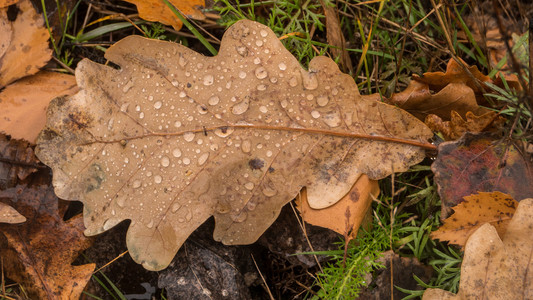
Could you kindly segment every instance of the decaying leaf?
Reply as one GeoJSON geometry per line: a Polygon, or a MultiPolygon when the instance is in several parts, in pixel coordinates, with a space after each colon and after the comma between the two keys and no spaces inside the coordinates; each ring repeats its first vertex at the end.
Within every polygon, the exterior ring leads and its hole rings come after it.
{"type": "Polygon", "coordinates": [[[17,4],[17,15],[15,21],[10,21],[7,12],[9,7],[0,8],[0,88],[4,87],[14,81],[25,76],[34,74],[51,59],[52,52],[48,45],[49,34],[47,30],[44,26],[44,21],[41,15],[37,13],[30,0],[20,0],[17,4]]]}
{"type": "MultiPolygon", "coordinates": [[[[135,4],[141,18],[148,21],[159,22],[167,25],[171,25],[176,30],[180,30],[183,25],[181,21],[164,2],[163,0],[123,0],[135,4]]],[[[181,14],[194,19],[200,20],[205,19],[205,15],[199,10],[205,6],[205,0],[167,0],[178,9],[181,14]]]]}
{"type": "Polygon", "coordinates": [[[508,195],[498,192],[493,192],[489,193],[481,192],[482,193],[464,197],[465,201],[461,203],[453,208],[454,212],[450,217],[445,220],[443,225],[436,231],[431,234],[432,238],[458,245],[464,247],[469,236],[483,224],[488,223],[495,227],[500,236],[504,236],[507,226],[513,215],[516,209],[518,202],[508,195]]]}
{"type": "Polygon", "coordinates": [[[6,7],[16,3],[19,1],[17,0],[0,0],[0,8],[6,7]]]}
{"type": "Polygon", "coordinates": [[[12,207],[4,203],[0,202],[0,223],[7,223],[12,224],[21,223],[26,221],[26,218],[23,216],[12,207]]]}
{"type": "Polygon", "coordinates": [[[16,139],[24,139],[30,142],[34,143],[37,136],[44,126],[46,122],[46,109],[51,99],[61,95],[72,95],[77,91],[77,87],[74,76],[60,73],[42,71],[32,76],[26,77],[6,87],[0,94],[0,103],[2,107],[0,111],[0,131],[5,133],[16,139]]]}
{"type": "Polygon", "coordinates": [[[397,105],[401,108],[406,110],[421,120],[425,120],[428,115],[436,115],[444,120],[449,120],[453,111],[457,112],[461,117],[465,117],[468,112],[472,112],[477,115],[487,113],[488,109],[478,106],[475,95],[472,89],[463,83],[451,83],[447,85],[434,94],[431,94],[428,84],[412,80],[407,88],[403,91],[399,93],[394,94],[386,101],[391,104],[397,105]]]}
{"type": "Polygon", "coordinates": [[[47,125],[38,138],[37,156],[53,169],[55,193],[61,198],[84,201],[86,234],[93,235],[109,229],[125,219],[132,220],[127,236],[128,249],[134,260],[153,270],[165,268],[191,232],[213,214],[216,222],[214,238],[226,244],[246,244],[254,242],[275,220],[282,206],[294,197],[306,185],[310,207],[321,208],[334,204],[347,193],[363,172],[373,179],[383,178],[394,171],[404,171],[424,158],[423,147],[434,148],[425,141],[433,135],[425,125],[401,109],[374,101],[361,99],[352,77],[340,72],[332,60],[320,56],[312,60],[306,72],[267,26],[245,20],[234,24],[225,34],[217,57],[204,57],[178,44],[130,36],[117,43],[106,52],[106,58],[120,66],[120,70],[85,60],[78,65],[76,75],[81,91],[72,97],[53,100],[49,107],[47,125]]]}
{"type": "Polygon", "coordinates": [[[19,180],[24,180],[29,175],[37,170],[37,163],[38,161],[35,156],[33,151],[28,142],[20,140],[11,139],[10,137],[0,133],[0,191],[15,186],[19,180]]]}
{"type": "Polygon", "coordinates": [[[356,182],[348,193],[340,200],[336,203],[326,208],[320,209],[314,209],[309,206],[307,199],[307,194],[304,188],[297,198],[297,208],[300,212],[304,221],[310,224],[323,227],[328,228],[346,237],[355,237],[361,225],[368,210],[371,206],[374,197],[378,196],[380,191],[378,181],[369,179],[364,173],[356,182]]]}
{"type": "Polygon", "coordinates": [[[20,185],[0,192],[0,201],[14,207],[26,217],[27,221],[21,225],[0,224],[0,254],[3,264],[3,269],[7,277],[23,285],[29,294],[31,299],[79,299],[84,288],[91,276],[95,266],[91,264],[72,266],[71,264],[80,252],[90,246],[90,240],[83,235],[83,221],[81,215],[75,216],[67,221],[63,221],[63,216],[65,209],[58,210],[58,201],[50,184],[50,178],[48,171],[36,173],[40,178],[28,185],[20,185]]]}
{"type": "Polygon", "coordinates": [[[461,62],[467,69],[463,68],[455,59],[450,59],[445,73],[441,72],[428,72],[423,74],[423,76],[413,75],[413,79],[420,82],[428,84],[431,90],[439,91],[448,85],[454,83],[464,84],[471,88],[476,94],[481,93],[480,83],[490,81],[490,78],[479,71],[477,66],[468,66],[462,59],[461,62]]]}
{"type": "Polygon", "coordinates": [[[423,296],[423,300],[461,299],[533,299],[533,276],[531,269],[533,262],[533,208],[533,198],[521,200],[502,240],[493,226],[489,224],[484,224],[471,235],[467,242],[461,269],[460,289],[457,295],[438,289],[427,289],[423,296]]]}
{"type": "Polygon", "coordinates": [[[477,134],[466,133],[461,139],[451,142],[445,142],[439,145],[437,160],[430,166],[435,175],[435,179],[442,202],[441,218],[446,218],[449,214],[451,208],[462,202],[463,197],[480,192],[489,192],[498,191],[508,194],[515,199],[522,199],[533,195],[533,167],[530,159],[527,154],[522,155],[512,144],[507,144],[487,133],[477,134]]]}
{"type": "Polygon", "coordinates": [[[426,117],[425,124],[435,132],[441,132],[446,140],[455,140],[461,137],[465,132],[478,133],[493,127],[498,127],[504,120],[503,118],[499,118],[497,112],[488,112],[482,115],[478,116],[469,111],[466,114],[466,121],[456,111],[452,111],[450,121],[443,121],[439,116],[431,114],[426,117]]]}

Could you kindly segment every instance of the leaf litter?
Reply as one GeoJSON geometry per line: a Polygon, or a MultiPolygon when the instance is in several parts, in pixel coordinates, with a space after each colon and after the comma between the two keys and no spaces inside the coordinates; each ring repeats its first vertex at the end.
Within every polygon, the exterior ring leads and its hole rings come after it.
{"type": "Polygon", "coordinates": [[[404,171],[424,158],[424,148],[435,149],[425,141],[433,135],[425,125],[401,109],[360,97],[352,77],[340,72],[333,61],[324,57],[314,58],[306,72],[283,46],[268,27],[245,19],[235,24],[225,33],[219,56],[204,57],[178,44],[130,36],[117,43],[106,52],[106,58],[120,66],[119,70],[84,60],[77,66],[76,77],[81,91],[72,97],[55,99],[50,105],[46,127],[40,134],[36,150],[39,158],[53,169],[55,194],[64,199],[83,201],[86,235],[98,234],[127,219],[131,222],[126,239],[132,258],[149,270],[160,270],[167,266],[190,233],[212,215],[215,219],[214,239],[227,244],[252,244],[275,220],[281,208],[306,185],[310,207],[321,208],[334,204],[348,192],[362,173],[373,179],[382,178],[394,172],[404,171]]]}

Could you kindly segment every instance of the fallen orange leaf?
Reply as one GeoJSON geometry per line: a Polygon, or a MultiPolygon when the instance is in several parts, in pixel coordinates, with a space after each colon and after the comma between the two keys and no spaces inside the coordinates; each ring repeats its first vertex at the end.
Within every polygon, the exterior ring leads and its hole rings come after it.
{"type": "MultiPolygon", "coordinates": [[[[167,25],[171,25],[176,30],[180,30],[182,26],[182,22],[180,20],[166,5],[163,0],[123,0],[135,4],[141,18],[148,21],[159,22],[167,25]]],[[[201,20],[205,18],[204,14],[198,9],[205,6],[205,0],[167,0],[178,9],[181,14],[193,19],[201,20]]]]}

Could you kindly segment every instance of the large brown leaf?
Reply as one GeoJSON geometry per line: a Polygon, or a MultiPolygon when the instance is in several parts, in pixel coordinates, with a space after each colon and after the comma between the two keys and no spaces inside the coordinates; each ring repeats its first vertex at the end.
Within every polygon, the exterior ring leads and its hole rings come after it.
{"type": "Polygon", "coordinates": [[[117,43],[106,52],[106,57],[120,66],[120,70],[85,60],[79,64],[76,74],[81,91],[72,97],[53,100],[48,111],[47,126],[38,139],[37,154],[42,161],[53,168],[55,193],[63,199],[76,199],[84,202],[86,234],[93,235],[109,229],[126,218],[132,220],[127,236],[127,244],[133,258],[149,269],[156,270],[166,267],[189,234],[213,214],[216,221],[214,238],[226,244],[245,244],[254,242],[275,220],[282,206],[292,199],[303,186],[307,186],[308,200],[312,208],[328,207],[343,197],[363,172],[373,179],[383,178],[394,171],[402,171],[424,158],[424,150],[420,147],[434,148],[425,141],[433,134],[426,126],[403,110],[375,101],[362,99],[352,78],[340,72],[332,60],[322,56],[312,60],[306,72],[266,26],[250,21],[239,21],[226,32],[218,57],[205,57],[177,44],[131,36],[117,43]],[[414,142],[405,145],[405,138],[414,142]]]}

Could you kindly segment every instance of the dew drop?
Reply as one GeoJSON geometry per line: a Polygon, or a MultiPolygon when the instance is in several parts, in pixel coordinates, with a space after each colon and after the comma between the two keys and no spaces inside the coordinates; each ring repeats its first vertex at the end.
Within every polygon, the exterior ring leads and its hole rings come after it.
{"type": "Polygon", "coordinates": [[[208,99],[208,104],[214,106],[212,105],[216,105],[218,104],[220,100],[218,96],[213,96],[208,99]]]}
{"type": "Polygon", "coordinates": [[[206,75],[203,80],[203,84],[206,86],[209,86],[213,84],[214,80],[214,79],[213,75],[206,75]]]}
{"type": "Polygon", "coordinates": [[[318,86],[318,79],[315,73],[310,72],[308,73],[304,73],[302,74],[302,78],[303,84],[305,89],[309,90],[313,90],[317,88],[318,86]]]}
{"type": "Polygon", "coordinates": [[[268,34],[269,33],[265,30],[260,30],[260,34],[262,37],[266,37],[268,34]]]}
{"type": "Polygon", "coordinates": [[[327,105],[329,101],[328,97],[324,95],[317,97],[317,100],[316,101],[319,106],[323,106],[322,107],[327,105]]]}
{"type": "Polygon", "coordinates": [[[244,57],[246,57],[248,53],[247,48],[243,46],[237,46],[236,49],[238,54],[244,57]]]}
{"type": "Polygon", "coordinates": [[[281,104],[282,108],[286,108],[288,105],[288,101],[286,100],[282,100],[280,104],[281,104]]]}
{"type": "Polygon", "coordinates": [[[186,221],[191,221],[193,217],[193,215],[192,210],[188,209],[188,211],[185,217],[186,221]]]}
{"type": "Polygon", "coordinates": [[[178,128],[181,127],[182,123],[180,121],[176,121],[174,124],[174,127],[178,128]]]}
{"type": "Polygon", "coordinates": [[[122,90],[125,93],[130,90],[133,86],[134,85],[132,81],[130,80],[131,81],[127,81],[129,82],[125,84],[122,90]]]}
{"type": "Polygon", "coordinates": [[[161,159],[161,165],[164,167],[168,167],[170,164],[170,160],[167,156],[163,156],[161,159]]]}
{"type": "Polygon", "coordinates": [[[174,213],[178,211],[181,207],[181,204],[177,202],[176,201],[173,205],[172,203],[171,210],[174,213]]]}
{"type": "Polygon", "coordinates": [[[138,104],[135,108],[135,110],[139,112],[141,109],[141,108],[138,104]]]}
{"type": "Polygon", "coordinates": [[[220,137],[224,138],[230,135],[234,132],[234,128],[230,127],[219,127],[214,130],[215,135],[219,136],[220,137]]]}
{"type": "Polygon", "coordinates": [[[244,79],[245,79],[247,75],[246,72],[242,71],[240,71],[239,74],[239,78],[244,79]]]}
{"type": "Polygon", "coordinates": [[[255,44],[259,47],[261,47],[263,45],[263,41],[261,40],[256,40],[255,44]]]}
{"type": "Polygon", "coordinates": [[[123,208],[125,206],[125,202],[126,198],[125,197],[121,197],[117,199],[116,202],[119,207],[123,208]]]}
{"type": "Polygon", "coordinates": [[[182,154],[180,149],[176,148],[177,149],[174,149],[172,153],[174,157],[178,158],[181,157],[182,154]]]}
{"type": "Polygon", "coordinates": [[[333,88],[332,91],[332,95],[334,95],[334,96],[338,94],[338,89],[337,88],[333,88]]]}
{"type": "Polygon", "coordinates": [[[182,91],[179,93],[179,97],[182,98],[186,97],[187,96],[186,92],[182,91]]]}
{"type": "Polygon", "coordinates": [[[272,196],[276,195],[277,191],[276,190],[269,187],[266,187],[262,189],[263,194],[268,197],[272,197],[272,196]]]}
{"type": "Polygon", "coordinates": [[[209,156],[209,155],[208,151],[207,153],[203,153],[198,159],[198,165],[200,166],[204,164],[207,160],[209,156]]]}
{"type": "Polygon", "coordinates": [[[260,67],[255,70],[255,76],[259,79],[263,79],[267,77],[268,75],[268,74],[265,68],[264,67],[260,67]]]}
{"type": "Polygon", "coordinates": [[[183,135],[184,140],[188,142],[190,142],[194,140],[195,134],[196,133],[190,132],[185,132],[183,135]]]}
{"type": "Polygon", "coordinates": [[[123,112],[127,112],[128,106],[129,108],[130,103],[123,103],[120,108],[120,111],[123,112]]]}
{"type": "Polygon", "coordinates": [[[269,150],[266,152],[266,156],[269,157],[271,157],[273,153],[271,153],[273,152],[269,150]]]}
{"type": "Polygon", "coordinates": [[[266,113],[268,112],[268,110],[266,106],[260,106],[259,110],[261,111],[259,112],[266,113]]]}
{"type": "Polygon", "coordinates": [[[278,64],[279,69],[283,71],[287,69],[287,65],[284,63],[282,62],[278,64]]]}
{"type": "Polygon", "coordinates": [[[154,103],[154,108],[156,109],[160,109],[162,106],[162,102],[160,101],[158,101],[154,103]]]}
{"type": "Polygon", "coordinates": [[[190,159],[188,158],[184,158],[183,161],[184,166],[185,165],[189,165],[190,163],[190,159]]]}
{"type": "Polygon", "coordinates": [[[247,204],[247,206],[246,206],[249,211],[251,211],[255,210],[255,209],[257,206],[257,202],[253,201],[249,201],[247,204]]]}
{"type": "Polygon", "coordinates": [[[145,118],[144,117],[144,113],[142,112],[140,112],[139,117],[141,119],[145,118]]]}
{"type": "Polygon", "coordinates": [[[249,106],[249,100],[247,99],[245,99],[232,107],[232,113],[236,115],[239,115],[244,113],[248,110],[249,106]]]}
{"type": "Polygon", "coordinates": [[[146,226],[151,229],[153,227],[154,223],[154,222],[152,219],[146,226]]]}
{"type": "Polygon", "coordinates": [[[296,87],[298,85],[298,81],[296,77],[291,77],[289,80],[289,85],[292,87],[296,87]]]}
{"type": "Polygon", "coordinates": [[[200,114],[204,115],[202,114],[207,114],[208,111],[206,107],[202,105],[197,105],[197,110],[200,114]]]}
{"type": "Polygon", "coordinates": [[[244,186],[245,188],[249,190],[253,190],[254,186],[255,186],[253,182],[247,182],[244,186]]]}
{"type": "Polygon", "coordinates": [[[162,182],[162,177],[160,175],[156,175],[155,177],[154,175],[154,182],[158,184],[162,182]]]}
{"type": "Polygon", "coordinates": [[[132,185],[133,188],[139,188],[141,185],[141,181],[139,180],[135,180],[132,185]]]}
{"type": "Polygon", "coordinates": [[[267,86],[263,84],[261,84],[257,86],[257,89],[258,91],[262,91],[266,90],[267,86]]]}
{"type": "Polygon", "coordinates": [[[245,221],[247,217],[247,213],[245,211],[241,211],[236,215],[230,215],[231,219],[236,223],[241,223],[245,221]]]}
{"type": "Polygon", "coordinates": [[[243,152],[248,153],[251,151],[251,142],[248,140],[244,140],[242,143],[241,148],[243,152]]]}
{"type": "Polygon", "coordinates": [[[311,116],[316,119],[317,118],[321,117],[320,116],[320,113],[318,111],[314,110],[311,112],[311,116]]]}
{"type": "Polygon", "coordinates": [[[323,119],[326,124],[330,127],[332,127],[332,128],[340,126],[341,122],[341,119],[339,113],[332,113],[334,114],[325,115],[323,119]]]}

